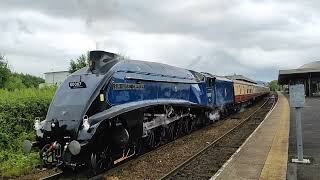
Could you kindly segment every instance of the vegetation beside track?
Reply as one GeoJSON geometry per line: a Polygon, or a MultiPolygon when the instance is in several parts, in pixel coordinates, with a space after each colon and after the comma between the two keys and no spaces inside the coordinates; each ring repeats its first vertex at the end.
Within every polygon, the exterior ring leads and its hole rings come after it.
{"type": "Polygon", "coordinates": [[[34,119],[37,117],[44,119],[49,105],[53,97],[57,87],[47,87],[42,89],[32,88],[11,91],[0,89],[0,177],[11,177],[23,175],[29,172],[40,163],[37,152],[26,155],[23,153],[22,146],[23,141],[26,139],[34,140],[35,136],[35,133],[33,129],[34,119]]]}

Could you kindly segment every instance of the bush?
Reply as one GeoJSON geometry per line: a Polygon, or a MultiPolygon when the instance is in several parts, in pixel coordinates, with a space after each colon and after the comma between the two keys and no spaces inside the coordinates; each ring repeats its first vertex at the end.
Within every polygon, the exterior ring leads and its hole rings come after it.
{"type": "Polygon", "coordinates": [[[39,85],[40,84],[45,82],[45,80],[39,77],[27,74],[20,73],[16,73],[12,72],[9,66],[9,64],[5,56],[0,54],[0,88],[7,89],[11,91],[16,90],[14,89],[31,88],[38,87],[39,85]]]}
{"type": "Polygon", "coordinates": [[[10,71],[8,63],[6,59],[3,55],[0,54],[0,88],[2,88],[6,85],[5,84],[8,80],[10,76],[11,72],[11,69],[10,71]]]}
{"type": "Polygon", "coordinates": [[[37,89],[33,88],[17,90],[14,91],[0,90],[0,176],[20,176],[36,166],[40,162],[36,153],[31,154],[27,156],[23,154],[22,145],[25,139],[35,140],[35,133],[33,129],[34,119],[37,117],[44,120],[48,108],[56,89],[55,87],[46,87],[48,88],[37,89]]]}
{"type": "Polygon", "coordinates": [[[8,80],[5,84],[5,88],[10,91],[14,91],[16,89],[22,89],[26,88],[22,81],[19,77],[11,76],[10,76],[8,80]]]}
{"type": "Polygon", "coordinates": [[[4,153],[6,157],[6,161],[2,162],[0,168],[1,176],[5,177],[9,177],[18,176],[29,173],[34,169],[34,167],[41,163],[38,157],[38,153],[31,153],[28,155],[22,154],[24,153],[5,152],[0,154],[0,160],[4,153]]]}

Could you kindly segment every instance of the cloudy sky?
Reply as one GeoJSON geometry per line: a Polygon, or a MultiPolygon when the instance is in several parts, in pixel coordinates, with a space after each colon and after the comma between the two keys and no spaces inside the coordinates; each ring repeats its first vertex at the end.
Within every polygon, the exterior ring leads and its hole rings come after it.
{"type": "Polygon", "coordinates": [[[135,1],[129,0],[75,0],[61,1],[43,0],[39,1],[29,0],[1,0],[0,5],[0,53],[5,55],[14,71],[41,76],[46,71],[67,70],[70,59],[75,58],[89,50],[99,49],[123,54],[135,59],[160,62],[191,69],[210,72],[217,75],[242,74],[257,80],[268,80],[277,79],[278,69],[295,68],[309,62],[319,60],[320,44],[320,1],[312,0],[307,1],[287,0],[270,1],[266,0],[230,0],[226,1],[216,0],[171,0],[166,2],[162,1],[139,0],[135,1]]]}

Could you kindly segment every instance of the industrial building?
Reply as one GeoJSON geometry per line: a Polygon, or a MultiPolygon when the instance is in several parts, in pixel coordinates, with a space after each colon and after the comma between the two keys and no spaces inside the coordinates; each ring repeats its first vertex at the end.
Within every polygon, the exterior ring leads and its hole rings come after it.
{"type": "Polygon", "coordinates": [[[305,92],[307,96],[311,97],[312,96],[320,96],[320,61],[316,61],[316,62],[309,63],[302,66],[296,69],[282,70],[279,71],[278,83],[281,85],[288,85],[288,86],[296,84],[304,84],[305,88],[305,92]]]}
{"type": "Polygon", "coordinates": [[[45,83],[39,85],[39,87],[48,86],[57,85],[59,86],[67,77],[70,74],[69,71],[55,71],[53,72],[48,72],[44,73],[45,79],[45,83]]]}

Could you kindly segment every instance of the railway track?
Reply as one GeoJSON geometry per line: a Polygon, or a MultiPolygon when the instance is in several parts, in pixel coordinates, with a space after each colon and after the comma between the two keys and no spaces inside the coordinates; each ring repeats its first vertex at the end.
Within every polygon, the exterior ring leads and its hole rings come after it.
{"type": "MultiPolygon", "coordinates": [[[[82,172],[75,174],[66,174],[62,172],[59,172],[41,179],[44,179],[42,180],[57,179],[101,179],[110,178],[109,174],[110,175],[118,174],[118,172],[136,163],[137,162],[132,162],[138,159],[142,159],[146,157],[151,156],[154,152],[154,150],[153,150],[139,156],[139,157],[129,161],[123,163],[111,169],[104,173],[100,174],[96,176],[88,176],[86,172],[82,172]],[[106,176],[105,173],[107,174],[106,176]]],[[[162,177],[161,179],[169,179],[176,178],[175,174],[179,173],[179,170],[181,170],[190,162],[197,157],[207,149],[223,139],[226,136],[246,122],[256,114],[263,108],[268,101],[265,101],[259,108],[252,113],[243,121],[239,124],[230,130],[226,133],[225,133],[217,139],[209,144],[209,145],[199,152],[180,165],[169,173],[162,177]]],[[[156,151],[161,151],[161,150],[165,151],[166,149],[176,143],[174,142],[176,141],[172,141],[157,148],[156,151]]],[[[242,118],[237,117],[230,117],[230,119],[236,119],[238,120],[242,118]]],[[[255,124],[259,123],[257,118],[255,124]]],[[[151,179],[149,178],[141,178],[144,179],[151,179]]],[[[118,179],[122,179],[121,177],[118,179]]],[[[212,172],[211,175],[213,175],[212,172]]]]}
{"type": "Polygon", "coordinates": [[[57,173],[50,175],[46,177],[39,179],[42,180],[49,180],[58,179],[62,177],[63,177],[64,173],[63,175],[63,172],[57,172],[57,173]]]}
{"type": "Polygon", "coordinates": [[[211,143],[205,148],[200,151],[196,154],[178,166],[170,172],[162,177],[161,180],[172,179],[210,179],[231,156],[233,155],[242,144],[245,140],[259,125],[274,106],[276,102],[276,98],[269,98],[264,104],[248,117],[244,121],[233,128],[211,143]]]}

